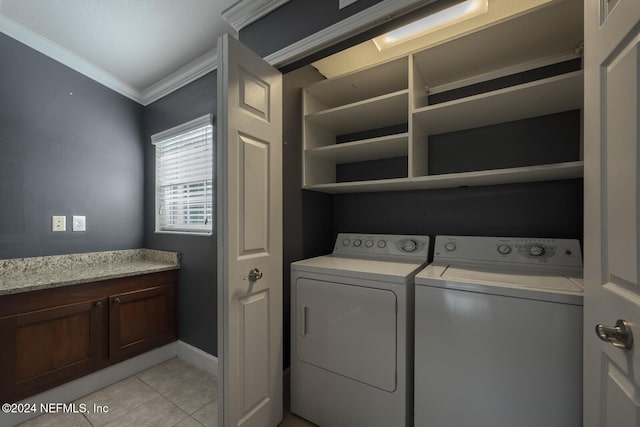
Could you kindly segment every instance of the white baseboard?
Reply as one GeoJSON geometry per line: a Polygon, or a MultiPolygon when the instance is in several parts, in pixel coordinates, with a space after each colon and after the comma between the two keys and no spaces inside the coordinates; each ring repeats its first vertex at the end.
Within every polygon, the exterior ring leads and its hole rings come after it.
{"type": "Polygon", "coordinates": [[[218,358],[191,345],[182,341],[177,341],[176,345],[177,349],[177,357],[184,361],[213,375],[218,376],[218,358]]]}
{"type": "MultiPolygon", "coordinates": [[[[69,403],[158,364],[176,357],[178,344],[174,342],[106,368],[100,370],[23,400],[19,403],[35,404],[37,410],[42,404],[53,403],[69,403]]],[[[35,413],[29,414],[12,414],[0,413],[0,427],[11,427],[40,415],[39,410],[35,413]]]]}

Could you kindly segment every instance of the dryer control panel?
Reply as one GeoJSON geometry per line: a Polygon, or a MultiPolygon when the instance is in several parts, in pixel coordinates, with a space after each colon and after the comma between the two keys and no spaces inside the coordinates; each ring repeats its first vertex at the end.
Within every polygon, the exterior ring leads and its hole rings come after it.
{"type": "Polygon", "coordinates": [[[573,239],[502,237],[463,236],[437,236],[434,251],[434,260],[458,260],[484,262],[506,262],[516,264],[542,264],[561,267],[582,267],[582,257],[579,240],[573,239]]]}
{"type": "Polygon", "coordinates": [[[332,255],[341,256],[381,258],[415,260],[427,261],[429,247],[429,237],[418,235],[399,235],[377,234],[339,233],[337,237],[332,255]]]}

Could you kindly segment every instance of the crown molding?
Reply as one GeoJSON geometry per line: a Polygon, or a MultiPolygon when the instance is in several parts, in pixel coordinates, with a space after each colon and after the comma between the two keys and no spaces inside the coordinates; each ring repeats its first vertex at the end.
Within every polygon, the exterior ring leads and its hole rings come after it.
{"type": "Polygon", "coordinates": [[[207,74],[212,71],[217,69],[218,64],[217,49],[213,49],[205,54],[197,58],[188,64],[182,67],[173,73],[154,84],[144,90],[141,99],[141,103],[145,106],[177,90],[191,82],[207,74]]]}
{"type": "Polygon", "coordinates": [[[396,17],[436,1],[437,0],[385,0],[311,35],[265,57],[266,61],[275,66],[284,66],[292,63],[324,48],[349,38],[361,32],[365,29],[375,24],[390,20],[396,17]]]}
{"type": "Polygon", "coordinates": [[[288,0],[240,0],[221,13],[221,15],[237,32],[259,19],[290,1],[288,0]]]}
{"type": "Polygon", "coordinates": [[[55,60],[93,80],[137,102],[142,104],[143,99],[143,95],[140,91],[75,54],[53,42],[41,36],[18,23],[0,14],[0,32],[55,60]]]}

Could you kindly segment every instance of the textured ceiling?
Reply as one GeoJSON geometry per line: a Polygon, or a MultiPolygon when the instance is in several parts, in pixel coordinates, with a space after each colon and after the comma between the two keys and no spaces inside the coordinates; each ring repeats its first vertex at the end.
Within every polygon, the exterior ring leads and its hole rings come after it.
{"type": "Polygon", "coordinates": [[[233,4],[235,0],[0,0],[0,16],[7,25],[24,33],[30,33],[37,41],[57,47],[66,54],[96,67],[134,92],[142,93],[156,83],[201,57],[214,54],[217,37],[226,32],[235,34],[234,29],[220,16],[221,12],[233,4]]]}

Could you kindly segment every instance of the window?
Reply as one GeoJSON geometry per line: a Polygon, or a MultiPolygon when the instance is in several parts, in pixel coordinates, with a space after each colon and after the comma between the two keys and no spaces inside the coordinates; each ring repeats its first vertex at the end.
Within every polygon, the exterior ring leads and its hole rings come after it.
{"type": "Polygon", "coordinates": [[[156,223],[155,232],[160,233],[173,233],[211,235],[213,218],[213,136],[212,115],[207,115],[181,125],[153,135],[151,139],[156,148],[156,223]]]}

